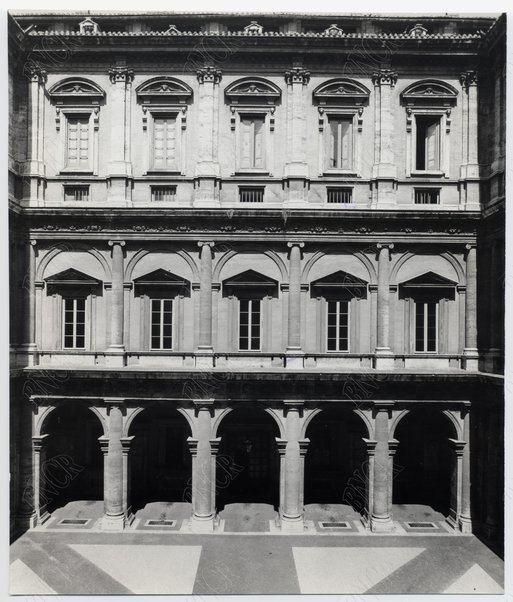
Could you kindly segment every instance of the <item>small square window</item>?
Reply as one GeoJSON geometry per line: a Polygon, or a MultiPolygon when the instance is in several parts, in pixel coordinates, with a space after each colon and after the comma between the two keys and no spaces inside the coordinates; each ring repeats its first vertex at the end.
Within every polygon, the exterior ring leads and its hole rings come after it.
{"type": "Polygon", "coordinates": [[[264,187],[239,187],[239,201],[242,203],[262,203],[264,199],[264,187]]]}
{"type": "Polygon", "coordinates": [[[347,204],[352,203],[352,196],[353,190],[349,187],[327,187],[327,203],[332,204],[347,204]]]}
{"type": "Polygon", "coordinates": [[[422,189],[416,187],[414,200],[415,204],[425,205],[426,204],[439,204],[440,196],[440,189],[436,188],[428,188],[422,189]]]}
{"type": "Polygon", "coordinates": [[[64,185],[64,197],[65,201],[89,201],[89,185],[64,185]]]}
{"type": "Polygon", "coordinates": [[[174,201],[176,198],[176,186],[151,186],[151,197],[152,201],[159,202],[165,202],[174,201]]]}

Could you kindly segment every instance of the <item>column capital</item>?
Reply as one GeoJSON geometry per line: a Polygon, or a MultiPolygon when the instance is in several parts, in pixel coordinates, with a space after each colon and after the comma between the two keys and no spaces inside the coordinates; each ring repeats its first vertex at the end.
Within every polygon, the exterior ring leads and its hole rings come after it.
{"type": "Polygon", "coordinates": [[[376,450],[377,442],[378,441],[369,439],[363,438],[363,440],[366,446],[368,455],[370,456],[374,456],[376,450]]]}
{"type": "Polygon", "coordinates": [[[393,88],[397,82],[398,78],[398,73],[389,69],[380,69],[372,74],[372,81],[374,86],[379,86],[379,87],[388,85],[393,88]]]}
{"type": "Polygon", "coordinates": [[[290,248],[297,246],[302,249],[305,245],[305,243],[300,241],[290,241],[292,242],[287,242],[287,247],[290,248]]]}
{"type": "Polygon", "coordinates": [[[307,452],[310,441],[310,439],[306,438],[307,439],[300,440],[298,441],[299,445],[299,450],[300,456],[305,456],[307,452]]]}
{"type": "Polygon", "coordinates": [[[45,435],[36,436],[32,437],[33,448],[34,452],[40,452],[46,440],[50,435],[48,434],[43,434],[45,435]]]}
{"type": "Polygon", "coordinates": [[[466,445],[466,441],[449,438],[449,441],[457,457],[460,458],[463,456],[464,450],[466,445]]]}
{"type": "Polygon", "coordinates": [[[187,443],[189,447],[190,452],[193,457],[197,456],[198,446],[198,439],[192,437],[188,437],[187,439],[187,443]]]}
{"type": "Polygon", "coordinates": [[[465,244],[465,249],[467,252],[473,249],[476,249],[477,247],[477,243],[469,243],[465,244]]]}
{"type": "Polygon", "coordinates": [[[29,239],[29,245],[32,245],[30,246],[35,247],[37,245],[38,241],[35,239],[29,239]]]}
{"type": "Polygon", "coordinates": [[[216,456],[218,454],[221,442],[221,437],[217,437],[209,440],[210,443],[211,453],[212,456],[216,456]]]}
{"type": "Polygon", "coordinates": [[[121,437],[120,440],[123,454],[127,455],[130,450],[130,448],[134,438],[134,436],[129,436],[127,437],[121,437]]]}
{"type": "Polygon", "coordinates": [[[221,70],[209,65],[206,65],[196,70],[198,82],[201,84],[208,83],[219,84],[222,78],[222,72],[221,70]]]}
{"type": "Polygon", "coordinates": [[[108,72],[111,83],[117,83],[121,82],[126,83],[131,83],[134,78],[134,71],[124,66],[117,66],[109,68],[108,72]]]}
{"type": "Polygon", "coordinates": [[[98,438],[99,446],[100,444],[100,449],[102,454],[107,455],[108,451],[109,443],[109,438],[103,435],[98,438]]]}
{"type": "Polygon", "coordinates": [[[112,247],[115,245],[119,245],[122,247],[126,245],[125,241],[123,240],[109,240],[108,242],[108,246],[112,247]]]}
{"type": "Polygon", "coordinates": [[[196,413],[202,410],[207,410],[212,413],[214,408],[215,402],[215,398],[208,398],[206,399],[193,399],[192,401],[194,405],[196,413]]]}
{"type": "Polygon", "coordinates": [[[287,439],[283,439],[279,438],[275,438],[277,444],[278,452],[280,456],[284,456],[286,452],[286,448],[288,441],[287,439]]]}
{"type": "Polygon", "coordinates": [[[127,401],[123,398],[116,398],[112,397],[112,398],[107,397],[102,399],[107,408],[107,413],[110,414],[110,412],[113,408],[117,408],[119,409],[124,413],[125,409],[126,411],[125,405],[125,401],[127,401]]]}
{"type": "Polygon", "coordinates": [[[399,442],[397,439],[389,439],[388,443],[389,451],[389,456],[391,457],[395,456],[399,442]]]}
{"type": "Polygon", "coordinates": [[[215,246],[215,242],[211,241],[198,241],[197,244],[200,248],[204,246],[208,246],[212,248],[215,246]]]}
{"type": "Polygon", "coordinates": [[[47,72],[42,68],[38,65],[33,64],[25,67],[24,70],[25,73],[28,77],[31,82],[36,83],[42,85],[46,84],[47,80],[47,72]]]}
{"type": "Polygon", "coordinates": [[[285,72],[285,78],[286,84],[290,85],[297,84],[307,85],[310,80],[310,72],[301,67],[295,67],[285,72]]]}
{"type": "Polygon", "coordinates": [[[391,250],[394,249],[394,243],[377,243],[376,246],[379,250],[384,249],[388,249],[389,251],[393,251],[391,250]]]}
{"type": "Polygon", "coordinates": [[[460,82],[463,88],[468,91],[469,88],[473,86],[477,86],[478,82],[478,75],[477,71],[473,70],[469,70],[460,74],[460,82]]]}
{"type": "Polygon", "coordinates": [[[289,399],[287,400],[283,400],[283,404],[284,408],[287,413],[290,411],[301,411],[303,408],[305,403],[304,400],[301,400],[289,399]]]}

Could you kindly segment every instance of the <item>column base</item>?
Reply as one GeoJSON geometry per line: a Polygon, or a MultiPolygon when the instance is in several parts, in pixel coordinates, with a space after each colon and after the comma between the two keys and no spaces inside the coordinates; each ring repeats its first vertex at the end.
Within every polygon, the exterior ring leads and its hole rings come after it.
{"type": "Polygon", "coordinates": [[[374,369],[380,369],[388,370],[394,368],[395,358],[393,353],[389,347],[383,348],[376,348],[375,352],[374,363],[374,369]]]}
{"type": "Polygon", "coordinates": [[[478,369],[479,359],[478,352],[477,348],[466,348],[463,350],[462,365],[463,369],[471,371],[477,371],[478,369]]]}
{"type": "Polygon", "coordinates": [[[287,533],[300,533],[304,532],[304,520],[303,516],[296,517],[292,518],[281,515],[281,531],[287,533]]]}
{"type": "Polygon", "coordinates": [[[35,528],[33,527],[41,526],[48,522],[52,517],[52,515],[45,509],[45,510],[40,512],[39,516],[35,515],[35,514],[30,517],[30,528],[35,528]]]}
{"type": "Polygon", "coordinates": [[[191,518],[190,525],[191,531],[197,533],[210,533],[214,532],[214,516],[202,517],[201,516],[193,515],[191,518]]]}
{"type": "Polygon", "coordinates": [[[393,531],[393,522],[391,517],[382,518],[373,516],[370,521],[371,531],[377,533],[388,533],[393,531]]]}
{"type": "Polygon", "coordinates": [[[472,534],[472,522],[470,518],[464,516],[460,516],[458,520],[458,529],[462,534],[466,534],[468,535],[472,534]]]}
{"type": "Polygon", "coordinates": [[[123,531],[125,527],[126,521],[125,514],[115,516],[111,515],[104,515],[101,521],[101,529],[107,531],[123,531]]]}
{"type": "Polygon", "coordinates": [[[125,351],[124,346],[110,346],[105,353],[105,360],[106,366],[111,367],[125,367],[126,363],[125,351]]]}

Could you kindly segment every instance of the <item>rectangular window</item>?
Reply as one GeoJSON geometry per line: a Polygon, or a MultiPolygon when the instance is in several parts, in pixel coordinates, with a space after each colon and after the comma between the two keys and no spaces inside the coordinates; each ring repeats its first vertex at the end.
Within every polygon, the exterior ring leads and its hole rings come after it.
{"type": "Polygon", "coordinates": [[[65,201],[89,201],[89,185],[84,185],[76,186],[64,185],[64,197],[65,201]]]}
{"type": "Polygon", "coordinates": [[[239,187],[239,202],[244,203],[262,203],[264,199],[264,187],[239,187]]]}
{"type": "Polygon", "coordinates": [[[67,169],[86,170],[90,169],[90,115],[77,115],[67,117],[66,148],[66,165],[67,169]]]}
{"type": "Polygon", "coordinates": [[[440,189],[430,188],[422,189],[416,187],[414,200],[415,204],[439,204],[440,189]]]}
{"type": "Polygon", "coordinates": [[[240,167],[243,169],[265,169],[264,148],[264,144],[265,120],[264,116],[241,116],[240,127],[240,167]]]}
{"type": "Polygon", "coordinates": [[[153,121],[153,168],[159,170],[175,170],[177,163],[176,116],[162,116],[160,117],[155,117],[153,121]]]}
{"type": "Polygon", "coordinates": [[[63,298],[64,318],[64,326],[63,347],[67,349],[85,349],[85,298],[63,298]]]}
{"type": "Polygon", "coordinates": [[[172,299],[151,299],[151,349],[158,350],[168,350],[172,349],[172,335],[173,313],[173,303],[172,299]]]}
{"type": "Polygon", "coordinates": [[[260,350],[261,340],[261,300],[241,299],[239,302],[239,350],[260,350]]]}
{"type": "Polygon", "coordinates": [[[415,352],[437,352],[438,327],[438,302],[415,302],[415,352]]]}
{"type": "Polygon", "coordinates": [[[353,139],[353,129],[352,118],[335,117],[329,119],[328,138],[328,168],[333,169],[349,170],[352,169],[353,139]]]}
{"type": "Polygon", "coordinates": [[[416,169],[427,171],[440,171],[440,117],[422,116],[416,116],[416,169]]]}
{"type": "Polygon", "coordinates": [[[335,187],[331,188],[327,188],[327,203],[340,204],[347,204],[352,203],[352,188],[344,187],[335,187]]]}
{"type": "Polygon", "coordinates": [[[327,320],[327,351],[349,351],[349,301],[328,301],[327,305],[328,309],[327,320]]]}
{"type": "Polygon", "coordinates": [[[159,202],[165,202],[174,201],[176,198],[176,186],[151,186],[151,197],[152,201],[159,202]]]}

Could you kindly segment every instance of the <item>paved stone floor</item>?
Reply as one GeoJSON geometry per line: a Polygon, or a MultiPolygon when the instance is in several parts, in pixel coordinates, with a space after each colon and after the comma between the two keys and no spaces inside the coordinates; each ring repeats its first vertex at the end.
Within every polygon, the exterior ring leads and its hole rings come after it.
{"type": "Polygon", "coordinates": [[[434,532],[425,533],[418,529],[407,530],[396,523],[401,536],[365,534],[350,514],[333,507],[307,508],[310,518],[308,535],[283,535],[273,532],[270,508],[250,508],[243,504],[224,508],[223,531],[212,535],[196,535],[188,532],[188,519],[178,519],[178,515],[187,516],[188,507],[150,505],[141,509],[131,530],[123,533],[109,534],[96,531],[98,507],[91,503],[85,516],[76,504],[56,512],[45,528],[29,531],[11,545],[10,592],[16,594],[266,594],[457,593],[502,593],[503,565],[501,559],[475,537],[453,535],[437,523],[437,516],[424,512],[405,511],[404,521],[421,516],[435,524],[434,532]],[[64,516],[69,517],[72,513],[91,519],[86,526],[56,525],[64,516]],[[345,529],[321,529],[318,522],[342,518],[350,525],[345,529]],[[170,528],[144,526],[152,518],[176,521],[170,528]],[[268,532],[243,533],[257,527],[268,532]]]}

